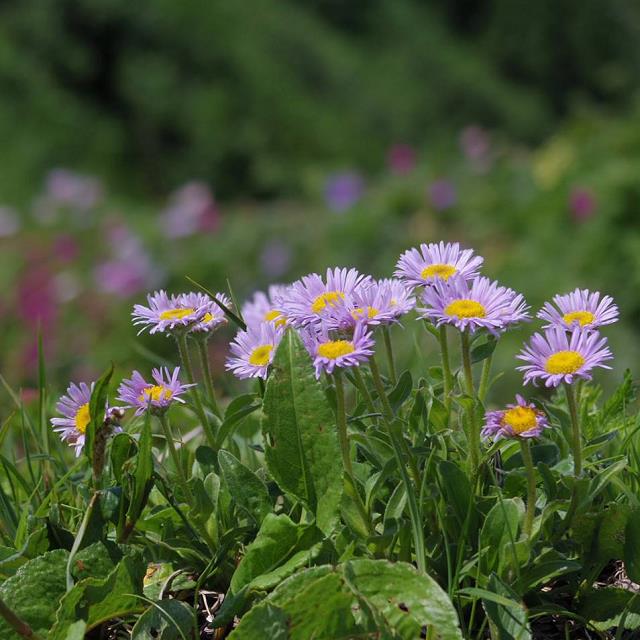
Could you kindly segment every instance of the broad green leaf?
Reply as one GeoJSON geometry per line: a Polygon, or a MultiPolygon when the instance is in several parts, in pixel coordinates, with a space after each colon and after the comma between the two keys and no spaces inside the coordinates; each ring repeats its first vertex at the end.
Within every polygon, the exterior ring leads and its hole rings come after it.
{"type": "Polygon", "coordinates": [[[154,463],[152,451],[152,438],[149,412],[146,412],[138,445],[138,449],[135,459],[135,469],[132,476],[133,485],[126,516],[128,530],[132,529],[140,516],[145,506],[150,492],[153,486],[154,463]]]}
{"type": "Polygon", "coordinates": [[[480,560],[483,573],[488,574],[493,571],[498,571],[503,559],[507,565],[513,562],[513,551],[512,546],[517,542],[519,527],[524,511],[522,500],[518,499],[504,499],[498,501],[491,509],[487,515],[480,534],[480,560]]]}
{"type": "Polygon", "coordinates": [[[399,409],[411,394],[413,387],[413,380],[410,371],[406,370],[401,375],[395,387],[389,394],[389,401],[395,413],[399,409]]]}
{"type": "Polygon", "coordinates": [[[195,613],[192,607],[181,601],[174,599],[166,599],[153,603],[137,621],[131,633],[131,640],[187,640],[192,638],[195,625],[195,613]]]}
{"type": "Polygon", "coordinates": [[[84,548],[77,552],[73,559],[72,575],[76,581],[78,581],[88,577],[103,578],[110,573],[122,558],[122,553],[117,545],[112,542],[96,542],[84,548]]]}
{"type": "Polygon", "coordinates": [[[106,578],[87,578],[79,582],[63,597],[56,615],[56,623],[47,640],[64,640],[69,626],[74,622],[81,619],[86,621],[89,630],[112,618],[129,615],[144,610],[147,605],[137,596],[142,594],[145,568],[139,557],[125,556],[106,578]]]}
{"type": "MultiPolygon", "coordinates": [[[[36,634],[45,637],[55,620],[55,613],[59,602],[66,590],[66,569],[68,554],[66,550],[57,549],[31,560],[18,569],[16,573],[0,585],[0,597],[10,609],[29,625],[36,634]]],[[[5,640],[22,640],[20,636],[8,626],[7,622],[0,615],[0,639],[5,640]]]]}
{"type": "Polygon", "coordinates": [[[624,563],[627,574],[632,581],[639,583],[640,579],[640,510],[634,510],[629,516],[626,525],[626,532],[624,544],[624,563]]]}
{"type": "Polygon", "coordinates": [[[579,608],[579,613],[587,619],[594,621],[605,621],[621,615],[627,607],[631,613],[640,614],[640,598],[634,597],[635,593],[626,589],[609,587],[595,589],[591,588],[587,590],[582,594],[579,608]]]}
{"type": "MultiPolygon", "coordinates": [[[[610,560],[618,560],[622,559],[626,549],[625,542],[625,530],[631,514],[631,509],[628,505],[614,503],[607,508],[602,514],[598,535],[598,547],[597,551],[598,557],[602,562],[606,562],[610,560]]],[[[637,538],[638,529],[631,528],[632,533],[632,537],[637,538]]]]}
{"type": "Polygon", "coordinates": [[[286,580],[261,603],[253,608],[242,618],[239,627],[229,636],[233,640],[247,640],[262,637],[285,638],[289,640],[331,640],[372,637],[388,640],[413,640],[420,637],[423,627],[432,627],[439,640],[462,640],[456,611],[445,592],[430,577],[420,574],[409,564],[393,563],[383,560],[355,560],[336,567],[317,567],[299,573],[286,580]]]}
{"type": "Polygon", "coordinates": [[[119,433],[114,436],[111,443],[110,458],[111,456],[111,469],[118,484],[122,484],[123,480],[123,469],[126,461],[133,457],[137,450],[137,445],[134,439],[128,433],[119,433]]]}
{"type": "Polygon", "coordinates": [[[497,344],[497,340],[490,335],[485,342],[473,347],[471,353],[471,360],[472,364],[480,362],[488,358],[492,355],[495,350],[497,344]]]}
{"type": "Polygon", "coordinates": [[[289,561],[297,557],[298,561],[288,566],[288,571],[277,577],[278,582],[292,573],[308,560],[308,550],[323,537],[320,532],[314,525],[303,525],[294,523],[287,515],[267,514],[255,539],[248,547],[231,580],[231,592],[236,593],[246,586],[258,579],[264,589],[270,588],[270,580],[264,578],[289,561]]]}
{"type": "MultiPolygon", "coordinates": [[[[497,631],[495,637],[501,640],[531,640],[531,633],[525,608],[521,605],[505,606],[497,602],[493,599],[483,599],[483,606],[489,618],[491,627],[497,631]]],[[[517,594],[493,573],[488,582],[487,589],[510,600],[519,601],[517,594]]]]}
{"type": "Polygon", "coordinates": [[[244,510],[260,524],[267,515],[273,511],[267,488],[263,481],[256,476],[254,472],[240,462],[234,455],[227,451],[221,450],[218,455],[219,466],[225,483],[235,503],[244,510]]]}
{"type": "Polygon", "coordinates": [[[79,620],[69,626],[64,640],[85,640],[86,622],[83,620],[79,620]]]}
{"type": "Polygon", "coordinates": [[[459,526],[463,528],[469,510],[471,507],[472,496],[471,487],[467,475],[456,465],[449,461],[443,461],[438,464],[438,472],[442,488],[446,502],[452,509],[456,517],[459,526]]]}
{"type": "Polygon", "coordinates": [[[318,527],[327,534],[332,531],[336,523],[343,490],[343,469],[334,414],[319,383],[316,379],[310,356],[297,333],[289,328],[278,347],[273,363],[273,370],[267,383],[263,409],[263,430],[266,448],[265,457],[269,470],[281,489],[299,499],[315,514],[318,527]]]}

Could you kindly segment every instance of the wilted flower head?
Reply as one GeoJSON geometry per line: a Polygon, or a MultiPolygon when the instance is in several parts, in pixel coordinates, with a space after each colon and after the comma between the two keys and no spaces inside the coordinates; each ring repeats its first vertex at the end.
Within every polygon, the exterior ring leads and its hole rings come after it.
{"type": "Polygon", "coordinates": [[[206,314],[210,313],[211,301],[207,296],[206,299],[193,299],[202,303],[197,307],[186,306],[182,297],[173,295],[169,296],[163,289],[147,296],[148,306],[136,304],[132,313],[134,325],[142,325],[141,333],[148,327],[151,334],[158,332],[168,332],[188,329],[202,323],[206,314]]]}
{"type": "Polygon", "coordinates": [[[485,425],[482,430],[481,435],[485,438],[491,438],[495,440],[502,438],[532,438],[540,436],[543,429],[549,426],[546,415],[533,404],[528,403],[521,395],[516,395],[516,403],[508,405],[505,409],[485,413],[485,425]]]}
{"type": "Polygon", "coordinates": [[[329,308],[334,307],[348,296],[353,295],[358,288],[370,286],[371,280],[370,276],[364,276],[355,269],[336,268],[327,270],[325,279],[316,273],[305,276],[291,285],[281,300],[281,309],[289,321],[295,326],[303,326],[316,322],[320,322],[329,308]]]}
{"type": "Polygon", "coordinates": [[[545,328],[544,334],[536,333],[517,357],[528,364],[516,368],[524,373],[525,384],[542,380],[547,387],[555,387],[564,382],[570,385],[576,377],[591,380],[591,371],[597,367],[611,369],[604,363],[613,357],[607,345],[607,340],[596,331],[591,331],[576,327],[569,333],[562,327],[545,328]]]}
{"type": "Polygon", "coordinates": [[[325,187],[325,199],[329,208],[338,213],[344,212],[356,204],[361,197],[364,191],[364,182],[362,178],[359,174],[352,172],[346,172],[333,175],[328,178],[325,187]]]}
{"type": "Polygon", "coordinates": [[[428,193],[429,199],[433,207],[438,211],[443,211],[452,207],[457,203],[457,193],[454,185],[450,180],[444,179],[438,179],[431,183],[428,188],[428,193]]]}
{"type": "Polygon", "coordinates": [[[182,385],[179,379],[180,368],[176,367],[172,374],[167,367],[152,370],[153,382],[147,382],[138,371],[133,371],[131,378],[123,380],[118,390],[118,398],[128,407],[136,409],[135,415],[140,415],[148,410],[154,414],[163,414],[174,402],[185,403],[181,397],[193,384],[182,385]]]}
{"type": "Polygon", "coordinates": [[[257,325],[249,326],[246,331],[239,331],[230,345],[231,355],[227,360],[225,367],[237,377],[243,379],[258,377],[266,379],[269,367],[272,361],[283,334],[283,329],[270,322],[263,322],[257,325]]]}
{"type": "MultiPolygon", "coordinates": [[[[85,433],[90,421],[90,401],[94,383],[90,385],[83,382],[78,384],[70,383],[65,395],[61,396],[56,406],[58,413],[62,414],[63,418],[52,418],[51,422],[55,432],[59,433],[62,440],[75,447],[75,455],[79,456],[85,444],[85,433]]],[[[113,426],[121,416],[121,410],[117,408],[111,408],[105,407],[105,422],[108,418],[113,426]]],[[[116,427],[116,432],[120,429],[116,427]]]]}
{"type": "Polygon", "coordinates": [[[329,328],[338,329],[354,328],[356,324],[374,325],[389,324],[395,322],[415,307],[415,299],[410,291],[402,281],[395,279],[385,279],[378,281],[372,281],[368,284],[357,288],[354,292],[327,309],[323,324],[329,328]]]}
{"type": "Polygon", "coordinates": [[[447,282],[439,281],[424,290],[423,299],[427,307],[419,310],[423,316],[431,320],[438,326],[445,324],[452,324],[462,331],[474,332],[479,329],[485,329],[496,335],[507,329],[510,325],[529,319],[528,307],[522,295],[485,277],[478,277],[470,282],[457,275],[447,282]]]}
{"type": "Polygon", "coordinates": [[[459,243],[441,243],[421,244],[419,249],[413,248],[406,251],[399,258],[394,275],[412,286],[420,286],[434,283],[439,280],[447,281],[450,277],[457,275],[470,279],[478,275],[483,258],[475,255],[472,249],[461,250],[459,243]]]}
{"type": "Polygon", "coordinates": [[[324,327],[310,326],[302,331],[302,339],[314,362],[316,377],[320,378],[322,371],[331,374],[336,367],[343,368],[358,366],[363,362],[367,361],[374,352],[374,341],[371,334],[364,323],[357,323],[351,336],[334,336],[324,327]]]}
{"type": "Polygon", "coordinates": [[[546,302],[536,317],[547,321],[546,327],[556,326],[568,329],[578,326],[588,329],[594,329],[600,326],[615,323],[618,319],[619,314],[618,307],[610,296],[601,296],[600,292],[591,292],[587,289],[576,288],[573,292],[563,295],[556,295],[553,299],[557,309],[549,302],[546,302]]]}
{"type": "Polygon", "coordinates": [[[268,322],[280,327],[286,324],[287,320],[282,310],[282,300],[289,288],[284,285],[270,285],[267,293],[260,291],[255,292],[252,298],[243,305],[242,310],[242,316],[245,322],[249,327],[253,326],[257,326],[264,322],[268,322]]]}

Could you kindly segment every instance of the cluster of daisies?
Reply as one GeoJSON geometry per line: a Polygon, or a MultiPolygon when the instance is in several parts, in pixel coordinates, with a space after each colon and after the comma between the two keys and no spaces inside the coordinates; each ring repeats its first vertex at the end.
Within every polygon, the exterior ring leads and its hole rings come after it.
{"type": "MultiPolygon", "coordinates": [[[[258,292],[240,309],[246,327],[232,340],[226,367],[239,378],[267,378],[278,345],[288,326],[298,331],[314,363],[316,376],[363,364],[374,354],[376,330],[398,322],[415,308],[419,317],[438,327],[451,326],[464,333],[488,332],[496,337],[517,324],[531,319],[524,296],[479,274],[484,259],[456,243],[439,242],[409,249],[398,260],[393,279],[377,280],[354,269],[332,268],[323,275],[312,273],[289,285],[273,285],[266,293],[258,292]]],[[[536,333],[520,354],[525,383],[542,381],[549,388],[578,379],[590,379],[594,367],[608,368],[605,362],[613,358],[598,328],[618,320],[618,309],[610,297],[578,289],[567,295],[558,295],[544,306],[537,316],[546,322],[542,333],[536,333]]],[[[231,300],[220,292],[212,298],[200,292],[171,296],[161,291],[148,296],[147,305],[134,305],[133,323],[150,332],[206,340],[213,331],[226,322],[231,300]]],[[[191,386],[179,383],[179,368],[172,372],[155,369],[150,383],[137,371],[120,385],[118,398],[129,408],[135,408],[137,415],[147,410],[163,412],[191,386]]],[[[543,413],[519,395],[515,404],[501,411],[488,412],[482,434],[486,437],[536,437],[548,423],[543,413]]],[[[63,417],[52,420],[61,437],[81,450],[89,417],[88,405],[91,389],[87,384],[71,385],[57,406],[63,417]]]]}

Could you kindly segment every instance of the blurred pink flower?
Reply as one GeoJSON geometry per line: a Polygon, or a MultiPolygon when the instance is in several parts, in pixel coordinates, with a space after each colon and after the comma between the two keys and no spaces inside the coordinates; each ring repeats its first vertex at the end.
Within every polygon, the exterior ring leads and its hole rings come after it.
{"type": "Polygon", "coordinates": [[[481,160],[489,154],[490,148],[490,138],[488,133],[482,128],[476,125],[471,125],[466,127],[461,131],[460,138],[460,146],[466,158],[473,161],[481,160]]]}
{"type": "Polygon", "coordinates": [[[364,192],[364,180],[358,173],[352,172],[346,172],[330,175],[326,182],[324,193],[326,202],[329,208],[334,211],[340,213],[344,212],[356,204],[360,199],[364,192]]]}
{"type": "Polygon", "coordinates": [[[198,182],[190,182],[173,193],[166,209],[160,214],[162,230],[168,238],[177,238],[189,236],[201,231],[215,231],[219,224],[219,213],[212,192],[206,184],[198,182]]]}
{"type": "Polygon", "coordinates": [[[278,240],[274,240],[267,243],[262,250],[260,257],[260,262],[261,270],[270,278],[278,278],[286,274],[289,268],[291,261],[291,250],[289,246],[278,240]]]}
{"type": "Polygon", "coordinates": [[[79,174],[64,168],[59,168],[49,172],[45,182],[46,198],[55,205],[68,207],[82,211],[90,210],[99,204],[103,197],[103,189],[100,181],[95,177],[79,174]]]}
{"type": "Polygon", "coordinates": [[[438,211],[444,211],[454,206],[457,201],[457,194],[454,184],[449,180],[442,178],[431,183],[428,188],[428,197],[433,207],[438,211]]]}
{"type": "Polygon", "coordinates": [[[571,191],[569,197],[569,208],[573,218],[577,222],[584,222],[593,216],[597,206],[597,202],[594,194],[590,189],[583,187],[574,187],[571,191]]]}
{"type": "Polygon", "coordinates": [[[410,146],[406,144],[394,144],[389,150],[387,156],[387,163],[392,173],[399,175],[403,175],[411,172],[416,167],[417,155],[414,149],[410,146]]]}
{"type": "Polygon", "coordinates": [[[75,238],[69,234],[60,234],[55,238],[54,247],[54,251],[57,258],[64,263],[71,263],[77,258],[79,251],[79,247],[75,238]]]}

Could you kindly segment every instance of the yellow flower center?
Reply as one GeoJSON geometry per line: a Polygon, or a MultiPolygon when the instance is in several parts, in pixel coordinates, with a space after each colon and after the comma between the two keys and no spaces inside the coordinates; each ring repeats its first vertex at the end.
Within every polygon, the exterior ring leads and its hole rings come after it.
{"type": "Polygon", "coordinates": [[[592,324],[596,319],[594,314],[588,311],[577,311],[564,314],[563,318],[564,322],[568,325],[572,325],[576,321],[583,327],[587,325],[592,324]]]}
{"type": "Polygon", "coordinates": [[[446,281],[458,271],[454,266],[447,264],[432,264],[424,268],[421,273],[421,277],[426,280],[431,277],[434,277],[442,279],[446,281]]]}
{"type": "Polygon", "coordinates": [[[195,309],[191,308],[184,308],[180,309],[171,309],[164,311],[160,313],[160,320],[177,320],[182,319],[190,315],[195,313],[195,309]]]}
{"type": "Polygon", "coordinates": [[[139,398],[140,402],[148,403],[151,399],[152,402],[158,402],[164,399],[170,399],[174,393],[171,390],[164,386],[160,385],[153,385],[145,388],[139,398]]]}
{"type": "Polygon", "coordinates": [[[478,302],[470,299],[460,299],[452,302],[444,309],[444,313],[449,316],[454,316],[460,318],[484,318],[486,315],[486,310],[484,306],[478,302]]]}
{"type": "Polygon", "coordinates": [[[317,314],[321,313],[328,305],[334,307],[338,301],[344,299],[344,293],[337,291],[328,291],[316,297],[311,307],[312,311],[317,314]]]}
{"type": "Polygon", "coordinates": [[[264,313],[263,320],[267,322],[271,322],[275,321],[274,324],[278,327],[282,326],[286,324],[286,317],[284,317],[281,311],[276,309],[272,309],[264,313]]]}
{"type": "Polygon", "coordinates": [[[90,421],[89,403],[85,403],[77,410],[74,421],[75,421],[75,426],[78,432],[84,434],[88,425],[90,421]]]}
{"type": "Polygon", "coordinates": [[[570,350],[564,350],[553,354],[546,360],[545,369],[549,374],[573,374],[584,365],[585,361],[584,357],[579,352],[570,350]]]}
{"type": "Polygon", "coordinates": [[[202,321],[204,323],[208,323],[214,320],[214,316],[212,313],[208,312],[203,316],[202,321]]]}
{"type": "Polygon", "coordinates": [[[502,419],[503,423],[509,426],[517,435],[536,427],[537,421],[536,411],[533,408],[519,406],[514,408],[506,410],[502,419]]]}
{"type": "Polygon", "coordinates": [[[368,308],[357,308],[352,311],[352,317],[356,320],[365,317],[369,319],[375,318],[379,313],[379,310],[371,306],[366,307],[368,308]]]}
{"type": "Polygon", "coordinates": [[[265,344],[257,347],[251,352],[249,359],[249,364],[256,366],[265,366],[269,364],[271,353],[273,349],[273,345],[269,344],[265,344]]]}
{"type": "Polygon", "coordinates": [[[330,341],[323,343],[318,346],[317,352],[319,356],[333,360],[337,358],[355,352],[354,343],[346,340],[338,340],[336,341],[330,341]]]}

